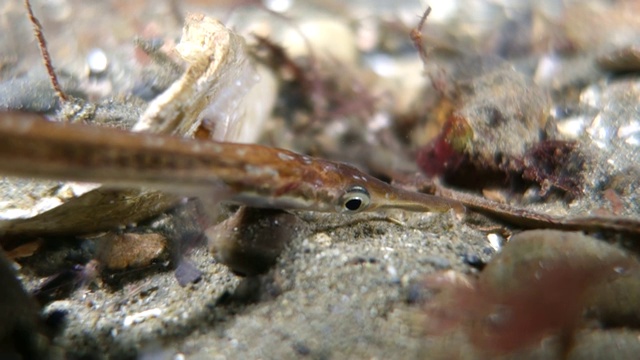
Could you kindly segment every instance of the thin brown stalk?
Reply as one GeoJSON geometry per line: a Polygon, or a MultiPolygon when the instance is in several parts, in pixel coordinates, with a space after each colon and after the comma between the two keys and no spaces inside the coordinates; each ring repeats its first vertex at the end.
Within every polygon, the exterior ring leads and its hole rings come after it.
{"type": "Polygon", "coordinates": [[[61,87],[52,64],[51,58],[48,50],[46,41],[43,34],[42,26],[34,14],[29,0],[25,0],[25,6],[27,10],[29,18],[34,28],[34,33],[37,39],[40,50],[43,58],[43,62],[45,66],[53,88],[62,103],[68,101],[68,96],[63,91],[61,87]]]}
{"type": "Polygon", "coordinates": [[[431,11],[431,7],[427,5],[427,8],[421,17],[417,27],[411,30],[410,37],[415,47],[418,51],[421,59],[425,67],[427,63],[428,54],[423,42],[422,32],[427,18],[431,11]]]}

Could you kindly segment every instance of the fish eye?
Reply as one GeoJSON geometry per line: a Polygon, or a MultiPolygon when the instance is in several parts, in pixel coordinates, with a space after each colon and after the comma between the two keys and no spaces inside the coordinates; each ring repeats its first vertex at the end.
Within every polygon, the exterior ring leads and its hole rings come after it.
{"type": "Polygon", "coordinates": [[[342,195],[340,203],[341,208],[340,210],[344,212],[357,212],[361,211],[365,209],[369,206],[370,202],[370,196],[368,192],[364,187],[358,186],[352,186],[342,195]]]}

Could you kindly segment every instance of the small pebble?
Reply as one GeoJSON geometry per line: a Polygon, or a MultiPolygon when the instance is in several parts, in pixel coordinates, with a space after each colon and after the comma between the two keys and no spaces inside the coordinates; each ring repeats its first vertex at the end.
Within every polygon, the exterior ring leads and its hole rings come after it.
{"type": "Polygon", "coordinates": [[[217,261],[229,267],[236,274],[246,276],[258,275],[267,271],[276,263],[277,258],[288,244],[294,239],[305,233],[306,224],[296,216],[290,213],[279,210],[241,207],[234,215],[221,223],[206,230],[210,250],[214,255],[217,261]]]}
{"type": "Polygon", "coordinates": [[[280,13],[283,13],[289,10],[293,4],[293,0],[264,0],[263,3],[265,7],[272,11],[280,13]]]}
{"type": "Polygon", "coordinates": [[[199,281],[202,277],[202,272],[192,263],[185,259],[183,259],[176,268],[175,272],[175,276],[180,286],[184,287],[190,283],[195,283],[199,281]]]}
{"type": "Polygon", "coordinates": [[[501,236],[497,234],[493,233],[487,235],[487,240],[488,240],[491,247],[497,252],[501,250],[504,243],[504,238],[501,236]]]}
{"type": "Polygon", "coordinates": [[[90,50],[88,54],[86,59],[88,68],[90,72],[90,74],[95,76],[103,74],[107,70],[109,63],[106,53],[102,49],[98,48],[93,48],[95,49],[90,50]]]}
{"type": "Polygon", "coordinates": [[[599,57],[598,56],[597,63],[602,69],[615,72],[635,72],[640,71],[640,45],[635,45],[617,49],[613,51],[599,57]]]}
{"type": "Polygon", "coordinates": [[[129,268],[137,268],[151,265],[155,261],[164,259],[166,254],[167,240],[164,236],[155,233],[143,234],[126,233],[124,234],[109,234],[101,239],[101,248],[98,255],[101,263],[107,270],[123,270],[129,268]]]}

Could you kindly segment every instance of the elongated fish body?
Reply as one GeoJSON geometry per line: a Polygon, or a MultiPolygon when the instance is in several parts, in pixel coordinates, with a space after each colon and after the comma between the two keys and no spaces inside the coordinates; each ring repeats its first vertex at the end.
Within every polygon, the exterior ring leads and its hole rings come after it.
{"type": "Polygon", "coordinates": [[[37,115],[20,113],[0,113],[0,174],[25,177],[95,182],[115,187],[146,187],[179,193],[205,194],[212,189],[228,188],[229,200],[251,206],[331,212],[356,212],[386,208],[397,208],[415,211],[446,211],[452,208],[463,209],[461,204],[438,197],[399,189],[368,175],[349,165],[311,157],[286,150],[258,145],[204,141],[151,134],[129,132],[116,129],[77,124],[50,122],[37,115]]]}

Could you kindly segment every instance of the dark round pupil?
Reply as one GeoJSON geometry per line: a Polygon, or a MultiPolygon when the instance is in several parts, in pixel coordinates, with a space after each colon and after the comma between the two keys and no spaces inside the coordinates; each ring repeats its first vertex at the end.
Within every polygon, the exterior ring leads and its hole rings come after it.
{"type": "Polygon", "coordinates": [[[362,200],[359,198],[354,198],[345,202],[345,206],[348,210],[355,211],[359,209],[362,204],[362,200]]]}

